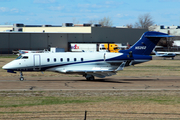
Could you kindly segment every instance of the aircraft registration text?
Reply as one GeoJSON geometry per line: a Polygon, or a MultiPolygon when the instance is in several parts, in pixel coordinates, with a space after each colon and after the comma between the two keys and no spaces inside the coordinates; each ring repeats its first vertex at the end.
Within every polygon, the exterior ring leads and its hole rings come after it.
{"type": "Polygon", "coordinates": [[[136,46],[135,49],[143,50],[146,49],[146,46],[136,46]]]}

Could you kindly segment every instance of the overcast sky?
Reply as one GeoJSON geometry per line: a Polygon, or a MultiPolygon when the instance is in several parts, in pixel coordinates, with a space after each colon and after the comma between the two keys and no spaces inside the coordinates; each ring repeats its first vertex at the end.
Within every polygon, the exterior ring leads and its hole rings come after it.
{"type": "Polygon", "coordinates": [[[90,20],[94,20],[98,21],[100,19],[104,17],[110,17],[113,23],[113,26],[120,26],[128,24],[134,24],[138,20],[138,16],[143,14],[150,13],[155,23],[155,24],[168,26],[173,25],[180,25],[180,0],[0,0],[0,25],[7,23],[7,22],[11,24],[18,23],[22,23],[31,25],[34,24],[41,24],[62,25],[62,23],[72,23],[73,21],[80,24],[84,23],[88,23],[90,20]]]}

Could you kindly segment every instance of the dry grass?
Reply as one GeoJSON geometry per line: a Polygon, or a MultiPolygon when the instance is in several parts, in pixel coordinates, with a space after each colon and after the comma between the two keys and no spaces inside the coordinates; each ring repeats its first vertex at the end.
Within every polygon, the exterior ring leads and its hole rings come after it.
{"type": "Polygon", "coordinates": [[[165,77],[168,76],[180,76],[180,60],[154,60],[144,63],[133,66],[128,67],[124,68],[124,70],[119,72],[118,75],[123,76],[133,76],[135,77],[140,76],[145,77],[154,76],[158,76],[156,77],[161,76],[165,77]]]}
{"type": "MultiPolygon", "coordinates": [[[[11,96],[1,97],[0,100],[0,119],[14,119],[12,118],[21,119],[78,119],[84,119],[84,112],[87,111],[87,118],[92,120],[97,119],[107,120],[120,119],[141,119],[145,120],[150,119],[179,119],[180,115],[180,96],[176,94],[172,94],[171,91],[165,91],[164,90],[165,94],[160,94],[161,92],[157,95],[157,91],[152,92],[147,95],[146,94],[140,95],[145,91],[130,91],[133,92],[140,93],[132,95],[127,93],[119,96],[108,95],[104,96],[98,95],[100,96],[78,96],[74,97],[70,96],[69,97],[61,96],[35,96],[37,97],[30,96],[26,97],[18,96],[16,92],[14,96],[12,92],[11,96]],[[156,92],[156,94],[152,93],[156,92]]],[[[122,90],[117,92],[123,92],[122,90]]],[[[95,92],[97,91],[92,91],[95,92]]],[[[9,93],[11,92],[6,92],[9,93]]]]}
{"type": "Polygon", "coordinates": [[[161,95],[161,92],[153,91],[157,94],[149,93],[147,96],[145,93],[141,95],[144,91],[134,91],[139,94],[130,95],[129,97],[130,93],[121,93],[124,95],[116,96],[109,95],[105,96],[77,96],[75,97],[71,96],[67,97],[63,96],[51,96],[24,97],[20,96],[12,97],[13,96],[5,97],[1,97],[0,103],[1,107],[0,112],[0,118],[5,119],[10,119],[14,117],[18,119],[61,119],[83,119],[84,111],[88,111],[87,118],[90,119],[118,119],[122,118],[127,119],[133,119],[131,118],[138,119],[170,119],[174,118],[178,119],[180,116],[180,96],[176,94],[172,94],[171,91],[164,91],[165,93],[161,95]]]}

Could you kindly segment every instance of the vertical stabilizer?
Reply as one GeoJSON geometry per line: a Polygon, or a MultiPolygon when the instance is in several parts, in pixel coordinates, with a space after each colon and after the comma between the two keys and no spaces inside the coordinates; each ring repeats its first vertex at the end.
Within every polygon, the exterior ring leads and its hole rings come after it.
{"type": "Polygon", "coordinates": [[[145,32],[140,39],[140,40],[137,41],[130,49],[126,50],[121,50],[118,52],[125,53],[129,53],[141,55],[150,55],[150,54],[154,48],[160,40],[161,38],[166,37],[174,37],[167,34],[153,31],[147,31],[149,32],[145,32]]]}

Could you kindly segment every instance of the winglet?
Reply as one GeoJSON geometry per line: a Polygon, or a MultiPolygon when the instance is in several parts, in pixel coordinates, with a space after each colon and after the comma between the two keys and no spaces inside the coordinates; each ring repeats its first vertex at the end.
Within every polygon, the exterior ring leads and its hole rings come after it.
{"type": "Polygon", "coordinates": [[[125,66],[127,61],[125,61],[114,71],[118,71],[123,70],[123,69],[125,66]]]}

